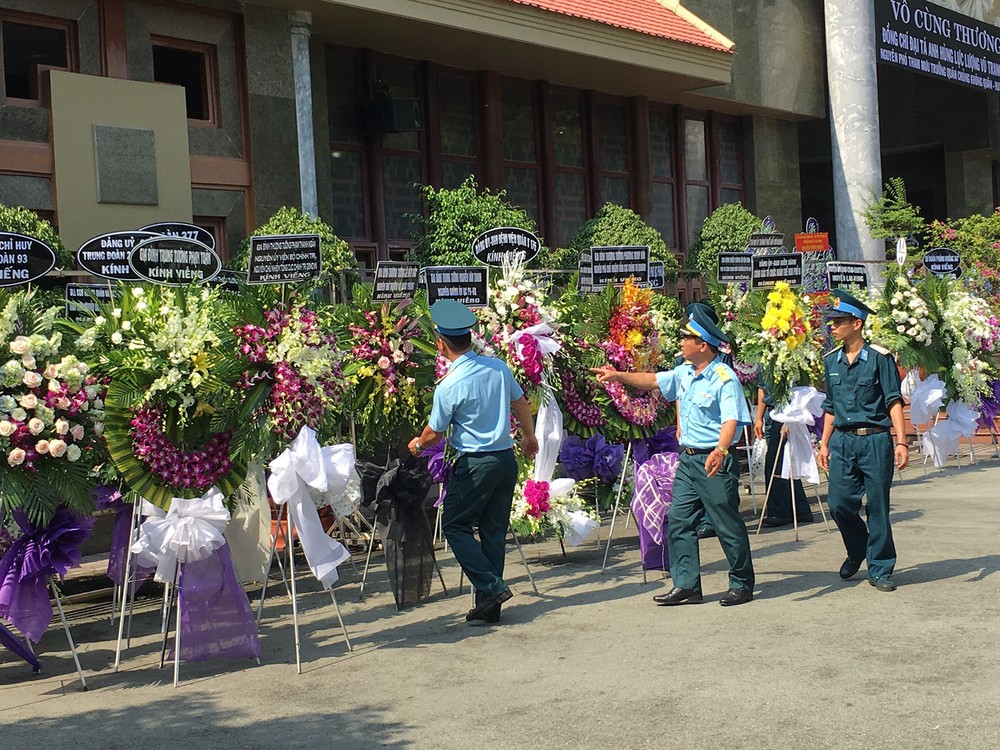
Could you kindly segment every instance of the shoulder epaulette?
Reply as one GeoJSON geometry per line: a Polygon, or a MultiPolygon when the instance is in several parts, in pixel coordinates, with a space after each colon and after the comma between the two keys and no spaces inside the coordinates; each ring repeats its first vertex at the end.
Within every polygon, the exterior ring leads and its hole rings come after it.
{"type": "Polygon", "coordinates": [[[843,348],[843,345],[834,348],[826,352],[822,355],[824,358],[828,356],[837,352],[843,348]]]}
{"type": "Polygon", "coordinates": [[[716,374],[722,382],[727,382],[732,379],[728,368],[724,365],[720,364],[721,365],[716,365],[715,370],[716,374]]]}
{"type": "Polygon", "coordinates": [[[869,348],[877,352],[886,356],[892,356],[891,352],[887,349],[879,345],[869,343],[869,348]]]}

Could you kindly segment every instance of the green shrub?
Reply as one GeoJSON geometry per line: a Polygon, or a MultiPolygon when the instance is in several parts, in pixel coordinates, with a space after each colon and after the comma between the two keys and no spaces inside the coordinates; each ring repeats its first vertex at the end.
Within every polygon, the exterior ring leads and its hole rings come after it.
{"type": "Polygon", "coordinates": [[[554,251],[546,257],[544,266],[548,268],[577,269],[580,252],[596,246],[650,246],[650,260],[664,262],[665,282],[670,283],[676,280],[679,268],[676,259],[669,250],[659,231],[644,222],[638,214],[623,206],[606,203],[596,215],[581,227],[565,248],[554,251]]]}
{"type": "Polygon", "coordinates": [[[75,254],[65,248],[61,240],[50,223],[38,216],[35,212],[23,207],[10,207],[0,204],[0,231],[17,233],[40,240],[50,247],[56,253],[56,266],[66,270],[72,270],[76,268],[75,254]]]}
{"type": "MultiPolygon", "coordinates": [[[[535,222],[521,209],[515,207],[506,201],[504,191],[494,194],[485,190],[480,192],[474,176],[470,175],[458,188],[436,190],[431,186],[425,186],[420,190],[429,207],[429,216],[409,215],[420,230],[410,233],[414,241],[413,259],[424,265],[473,265],[477,263],[471,251],[472,241],[484,231],[499,227],[514,227],[537,233],[535,222]]],[[[528,265],[538,265],[536,260],[528,265]]]]}
{"type": "Polygon", "coordinates": [[[718,257],[722,252],[741,252],[746,251],[750,235],[761,230],[762,220],[737,203],[729,203],[719,207],[704,221],[701,231],[690,248],[688,265],[698,269],[710,282],[716,278],[718,257]]]}
{"type": "MultiPolygon", "coordinates": [[[[905,184],[900,177],[892,177],[885,185],[881,196],[873,196],[871,201],[865,206],[862,215],[872,237],[876,239],[894,239],[901,236],[917,235],[924,231],[926,223],[920,213],[920,208],[914,206],[907,200],[905,184]]],[[[893,247],[892,254],[896,253],[893,247]]]]}

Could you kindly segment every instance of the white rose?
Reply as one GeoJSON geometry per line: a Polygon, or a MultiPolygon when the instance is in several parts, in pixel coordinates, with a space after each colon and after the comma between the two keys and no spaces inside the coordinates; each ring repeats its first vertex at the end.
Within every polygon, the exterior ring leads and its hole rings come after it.
{"type": "Polygon", "coordinates": [[[111,312],[111,316],[116,319],[120,318],[122,313],[122,312],[121,308],[114,308],[111,312]]]}
{"type": "Polygon", "coordinates": [[[81,456],[82,452],[79,446],[75,445],[69,445],[66,451],[66,457],[68,461],[73,462],[77,461],[81,456]]]}
{"type": "Polygon", "coordinates": [[[58,372],[57,366],[53,364],[49,364],[43,372],[43,377],[47,379],[51,379],[55,378],[58,372]]]}
{"type": "Polygon", "coordinates": [[[106,321],[106,319],[102,316],[99,315],[94,318],[94,324],[98,326],[99,326],[103,325],[106,321]]]}
{"type": "Polygon", "coordinates": [[[16,426],[8,420],[0,421],[0,436],[7,437],[13,434],[16,430],[16,426]]]}
{"type": "Polygon", "coordinates": [[[48,381],[48,390],[53,393],[60,392],[62,388],[61,384],[57,380],[53,378],[48,381]]]}
{"type": "Polygon", "coordinates": [[[122,321],[121,326],[122,331],[127,331],[131,330],[132,326],[132,325],[131,321],[122,321]]]}
{"type": "Polygon", "coordinates": [[[15,448],[9,452],[7,460],[10,466],[18,466],[24,462],[26,455],[25,451],[20,448],[15,448]]]}
{"type": "Polygon", "coordinates": [[[145,301],[141,301],[137,303],[136,308],[138,311],[142,311],[146,309],[147,309],[148,305],[145,301]]]}
{"type": "Polygon", "coordinates": [[[28,421],[28,428],[32,435],[36,435],[43,431],[45,427],[44,423],[39,418],[33,418],[28,421]]]}
{"type": "Polygon", "coordinates": [[[30,388],[35,388],[41,385],[43,378],[39,373],[32,371],[26,371],[23,376],[23,381],[26,386],[30,388]]]}
{"type": "MultiPolygon", "coordinates": [[[[103,434],[104,430],[104,426],[103,422],[95,422],[93,426],[93,430],[95,435],[99,435],[103,434]]],[[[75,447],[74,445],[70,447],[75,447]]]]}
{"type": "Polygon", "coordinates": [[[115,331],[111,336],[111,342],[116,345],[121,344],[123,339],[121,332],[115,331]]]}
{"type": "Polygon", "coordinates": [[[43,455],[48,453],[50,447],[50,443],[47,439],[43,439],[36,442],[35,447],[35,451],[39,454],[43,455]]]}
{"type": "Polygon", "coordinates": [[[144,294],[144,290],[140,287],[136,287],[131,289],[131,294],[137,298],[141,298],[144,294]]]}
{"type": "Polygon", "coordinates": [[[24,355],[30,353],[31,349],[31,342],[26,336],[17,336],[10,344],[10,349],[12,353],[19,355],[24,355]]]}
{"type": "Polygon", "coordinates": [[[60,439],[56,439],[49,442],[48,449],[50,455],[56,458],[62,457],[67,451],[68,446],[66,442],[60,439]]]}
{"type": "Polygon", "coordinates": [[[54,426],[55,431],[59,435],[65,435],[69,430],[70,426],[67,420],[60,418],[55,421],[54,426]]]}
{"type": "Polygon", "coordinates": [[[37,406],[38,400],[36,395],[32,393],[27,393],[20,397],[19,400],[20,405],[26,409],[33,409],[37,406]]]}
{"type": "Polygon", "coordinates": [[[74,424],[69,431],[70,434],[74,440],[82,440],[85,434],[85,429],[83,425],[78,424],[74,424]]]}
{"type": "Polygon", "coordinates": [[[36,365],[36,360],[34,356],[30,355],[24,355],[21,359],[22,366],[28,369],[34,369],[36,365]]]}

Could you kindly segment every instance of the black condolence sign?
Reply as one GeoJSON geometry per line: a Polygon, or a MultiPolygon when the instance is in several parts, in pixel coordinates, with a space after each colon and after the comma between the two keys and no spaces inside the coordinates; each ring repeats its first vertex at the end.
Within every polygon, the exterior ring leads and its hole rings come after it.
{"type": "Polygon", "coordinates": [[[524,229],[509,227],[501,227],[488,230],[479,235],[472,243],[472,251],[477,260],[492,267],[497,267],[518,257],[523,262],[533,259],[538,253],[540,249],[540,242],[534,234],[524,229]]]}
{"type": "Polygon", "coordinates": [[[780,282],[785,282],[792,286],[801,286],[803,273],[802,253],[792,253],[752,256],[751,283],[751,288],[769,288],[780,282]]]}
{"type": "Polygon", "coordinates": [[[868,288],[867,266],[863,263],[836,261],[828,261],[826,267],[828,289],[851,287],[868,288]]]}
{"type": "Polygon", "coordinates": [[[591,248],[592,258],[592,286],[602,288],[610,284],[614,285],[623,284],[631,277],[638,284],[647,284],[649,279],[650,248],[646,246],[603,246],[591,248]]]}
{"type": "Polygon", "coordinates": [[[16,233],[0,232],[0,287],[16,286],[34,281],[46,275],[55,265],[55,253],[48,245],[37,239],[16,233]]]}
{"type": "Polygon", "coordinates": [[[961,258],[958,252],[949,248],[939,247],[926,251],[922,258],[922,263],[927,270],[935,276],[957,278],[961,276],[961,258]]]}
{"type": "Polygon", "coordinates": [[[372,301],[384,301],[401,300],[413,297],[417,289],[420,267],[418,263],[413,263],[389,261],[379,261],[377,264],[372,295],[372,301]]]}
{"type": "Polygon", "coordinates": [[[142,241],[162,236],[162,234],[141,230],[139,231],[126,231],[106,233],[92,238],[83,243],[77,252],[77,261],[80,268],[94,276],[108,279],[129,280],[139,280],[139,276],[130,267],[128,257],[133,248],[142,241]]]}
{"type": "Polygon", "coordinates": [[[943,80],[986,91],[1000,91],[1000,28],[947,9],[927,0],[875,0],[875,27],[876,59],[880,63],[907,69],[943,80]]]}
{"type": "Polygon", "coordinates": [[[741,283],[750,282],[752,274],[752,261],[754,256],[750,253],[724,253],[719,253],[717,269],[717,281],[722,284],[741,283]]]}
{"type": "Polygon", "coordinates": [[[184,286],[195,283],[203,283],[216,277],[221,269],[221,260],[214,250],[196,240],[184,238],[161,235],[139,242],[129,254],[128,262],[135,274],[140,278],[153,283],[166,286],[184,286]]]}
{"type": "Polygon", "coordinates": [[[208,231],[201,227],[192,224],[181,222],[161,222],[142,227],[140,231],[147,231],[157,234],[196,240],[214,250],[216,249],[216,241],[214,236],[208,231]]]}
{"type": "Polygon", "coordinates": [[[106,284],[87,284],[67,283],[65,289],[66,315],[69,320],[80,321],[90,320],[92,316],[98,312],[98,303],[110,304],[112,300],[112,291],[110,286],[106,284]]]}
{"type": "Polygon", "coordinates": [[[427,267],[425,271],[428,296],[428,303],[432,304],[441,299],[451,299],[456,300],[470,307],[482,307],[487,306],[488,268],[479,266],[468,267],[462,266],[439,266],[437,267],[427,267]]]}
{"type": "Polygon", "coordinates": [[[320,237],[317,233],[307,235],[292,235],[258,236],[250,238],[251,245],[249,263],[248,284],[277,284],[292,283],[319,277],[321,266],[320,237]]]}

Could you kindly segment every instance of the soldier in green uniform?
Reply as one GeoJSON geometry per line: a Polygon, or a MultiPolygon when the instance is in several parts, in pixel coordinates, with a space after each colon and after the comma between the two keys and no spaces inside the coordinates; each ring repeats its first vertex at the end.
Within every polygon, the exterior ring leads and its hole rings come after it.
{"type": "Polygon", "coordinates": [[[673,489],[673,497],[669,512],[668,542],[671,574],[674,586],[668,593],[654,596],[656,604],[669,606],[702,601],[698,539],[696,529],[702,513],[706,514],[714,527],[730,566],[729,589],[719,602],[724,606],[740,605],[752,600],[755,581],[746,526],[739,515],[739,472],[736,457],[729,449],[738,441],[738,429],[751,423],[748,405],[737,376],[722,360],[719,349],[728,340],[703,311],[695,310],[682,330],[681,352],[685,362],[669,371],[653,373],[621,373],[609,367],[592,368],[601,382],[620,382],[644,390],[659,388],[667,400],[676,401],[680,416],[682,449],[673,489]]]}
{"type": "Polygon", "coordinates": [[[820,467],[829,472],[828,505],[845,543],[847,556],[838,573],[844,581],[854,576],[866,559],[869,583],[880,591],[892,591],[896,588],[892,578],[896,557],[889,517],[889,492],[894,468],[904,469],[908,462],[908,447],[905,438],[900,380],[895,361],[888,351],[865,341],[862,335],[864,321],[872,312],[865,304],[843,290],[835,289],[828,314],[833,337],[842,344],[824,357],[826,395],[824,429],[817,458],[820,467]],[[867,525],[860,515],[862,494],[867,496],[867,525]]]}

